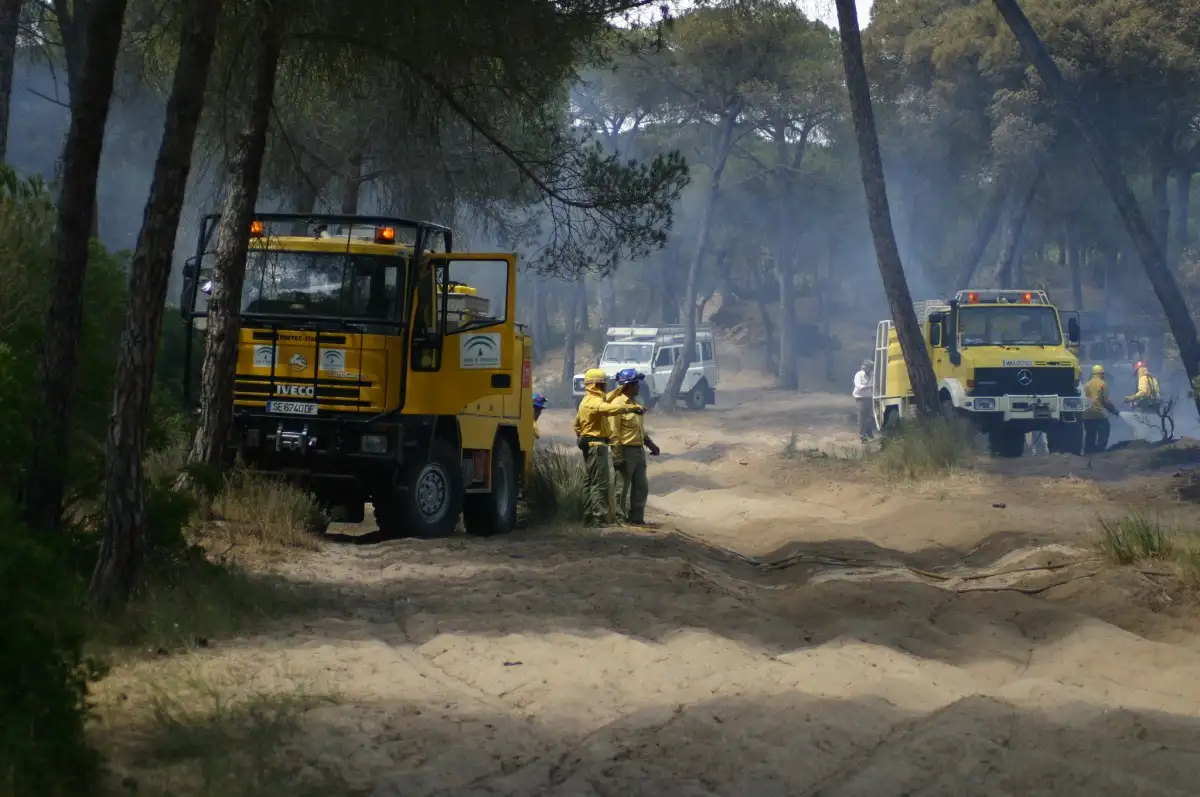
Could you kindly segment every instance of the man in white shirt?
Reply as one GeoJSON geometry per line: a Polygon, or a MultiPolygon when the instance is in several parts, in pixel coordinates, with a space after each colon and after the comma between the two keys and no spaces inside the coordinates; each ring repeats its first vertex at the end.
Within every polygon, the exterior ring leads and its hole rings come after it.
{"type": "Polygon", "coordinates": [[[863,443],[873,439],[875,427],[872,402],[873,394],[872,384],[873,362],[869,360],[864,360],[860,369],[854,376],[853,396],[857,405],[858,422],[860,438],[863,443]]]}

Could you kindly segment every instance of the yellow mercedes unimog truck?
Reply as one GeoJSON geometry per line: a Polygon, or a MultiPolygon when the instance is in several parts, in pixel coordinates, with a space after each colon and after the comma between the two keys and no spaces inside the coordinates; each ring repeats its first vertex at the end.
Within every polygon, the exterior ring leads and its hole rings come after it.
{"type": "MultiPolygon", "coordinates": [[[[228,463],[240,458],[248,468],[287,475],[314,493],[335,519],[360,523],[366,501],[373,504],[380,531],[393,536],[441,537],[453,533],[460,517],[468,534],[485,535],[508,532],[516,525],[517,501],[533,452],[532,385],[532,341],[515,321],[517,266],[514,254],[452,252],[452,232],[443,226],[388,217],[258,214],[252,224],[242,300],[232,430],[226,451],[228,463]]],[[[196,257],[186,264],[181,305],[188,328],[188,358],[194,327],[204,326],[211,271],[207,268],[217,216],[203,219],[196,257]]]]}
{"type": "MultiPolygon", "coordinates": [[[[1065,334],[1060,314],[1043,291],[969,290],[960,292],[951,300],[916,301],[915,308],[938,382],[941,400],[988,437],[990,451],[997,456],[1020,457],[1028,431],[1046,432],[1049,451],[1078,453],[1081,448],[1083,399],[1080,394],[1080,365],[1076,354],[1080,335],[1078,318],[1068,317],[1065,334]]],[[[913,396],[906,365],[892,321],[886,319],[878,324],[874,360],[874,408],[876,421],[883,429],[910,415],[913,396]]]]}

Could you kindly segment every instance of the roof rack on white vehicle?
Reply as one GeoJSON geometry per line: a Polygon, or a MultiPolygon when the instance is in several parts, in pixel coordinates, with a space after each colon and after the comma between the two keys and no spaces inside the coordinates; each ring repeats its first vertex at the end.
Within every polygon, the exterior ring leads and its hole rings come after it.
{"type": "MultiPolygon", "coordinates": [[[[670,325],[659,327],[625,326],[608,328],[606,335],[609,342],[620,341],[653,342],[661,343],[680,342],[684,340],[686,332],[685,327],[681,325],[670,325]]],[[[696,341],[713,340],[711,329],[707,327],[696,327],[696,341]]]]}

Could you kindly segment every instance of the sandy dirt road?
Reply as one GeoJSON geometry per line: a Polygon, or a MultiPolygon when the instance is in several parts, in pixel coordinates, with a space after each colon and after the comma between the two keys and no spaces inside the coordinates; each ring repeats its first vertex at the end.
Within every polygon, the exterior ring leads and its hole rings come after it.
{"type": "MultiPolygon", "coordinates": [[[[306,690],[339,698],[305,714],[304,754],[340,769],[362,793],[377,795],[729,796],[920,797],[975,795],[1195,795],[1200,752],[1200,627],[1153,575],[1102,568],[1089,552],[1087,534],[1097,516],[1158,495],[1191,449],[1166,459],[1050,457],[953,475],[938,485],[890,487],[856,463],[807,457],[785,462],[778,453],[794,429],[802,447],[857,446],[843,396],[785,396],[748,388],[724,393],[719,408],[668,418],[650,415],[649,427],[666,454],[651,464],[653,532],[524,531],[505,539],[371,542],[364,529],[338,528],[325,552],[283,565],[283,574],[328,592],[328,609],[261,634],[175,658],[122,666],[105,685],[133,694],[168,666],[245,691],[306,690]],[[1164,475],[1130,480],[1130,469],[1154,467],[1164,475]]],[[[543,416],[543,435],[568,434],[570,417],[562,409],[543,416]]]]}

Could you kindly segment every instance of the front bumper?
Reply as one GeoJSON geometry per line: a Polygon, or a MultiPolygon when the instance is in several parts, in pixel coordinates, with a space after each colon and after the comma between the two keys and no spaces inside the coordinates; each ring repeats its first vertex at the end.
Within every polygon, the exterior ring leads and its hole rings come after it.
{"type": "Polygon", "coordinates": [[[239,457],[251,469],[293,475],[301,475],[314,479],[341,479],[366,480],[379,469],[397,463],[404,441],[404,427],[397,423],[368,422],[352,417],[328,417],[288,418],[256,412],[239,411],[235,416],[227,449],[227,458],[239,457]]]}
{"type": "Polygon", "coordinates": [[[1007,395],[998,397],[967,397],[961,408],[975,416],[980,420],[1009,421],[1063,421],[1072,422],[1078,419],[1078,415],[1084,408],[1084,398],[1077,396],[1060,396],[1056,395],[1032,396],[1007,395]]]}

